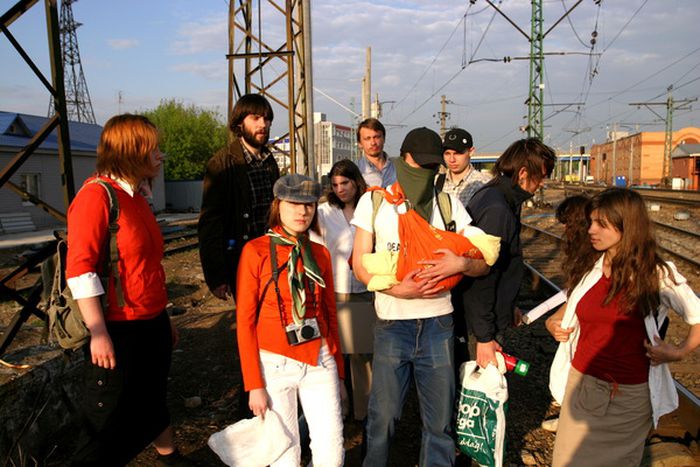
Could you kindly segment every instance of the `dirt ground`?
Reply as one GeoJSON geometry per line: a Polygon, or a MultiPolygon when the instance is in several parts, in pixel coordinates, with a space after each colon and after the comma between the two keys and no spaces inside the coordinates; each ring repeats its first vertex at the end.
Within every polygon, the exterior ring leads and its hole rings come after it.
{"type": "MultiPolygon", "coordinates": [[[[164,258],[167,285],[173,319],[179,330],[179,343],[173,353],[173,361],[169,384],[169,403],[178,446],[183,453],[203,466],[218,466],[223,465],[205,443],[210,435],[237,421],[238,396],[241,389],[241,375],[235,371],[236,348],[233,303],[219,300],[209,292],[204,282],[196,248],[164,258]]],[[[531,374],[540,376],[511,378],[514,396],[509,417],[518,421],[508,426],[508,438],[519,441],[510,444],[509,457],[520,465],[520,448],[527,445],[529,450],[546,452],[553,436],[536,427],[549,410],[549,398],[546,392],[535,387],[546,372],[551,358],[551,349],[543,353],[540,347],[531,347],[520,356],[532,362],[531,374]],[[515,394],[521,394],[521,400],[514,399],[515,394]]],[[[417,465],[420,446],[419,408],[413,389],[406,403],[402,418],[399,422],[390,455],[390,466],[404,466],[417,465]]],[[[361,466],[361,424],[353,420],[345,420],[346,466],[361,466]]],[[[43,322],[31,317],[22,327],[10,350],[11,354],[21,348],[39,343],[44,337],[43,322]]],[[[0,327],[4,328],[19,306],[13,302],[5,302],[0,305],[0,327]]],[[[129,465],[134,466],[151,466],[155,458],[155,450],[148,448],[129,465]]],[[[1,258],[8,258],[5,267],[13,262],[12,257],[27,249],[0,250],[0,267],[4,266],[1,258]]],[[[64,465],[66,452],[59,447],[47,465],[64,465]]],[[[20,285],[32,281],[26,278],[20,285]]],[[[521,338],[530,341],[528,334],[521,338]]]]}
{"type": "MultiPolygon", "coordinates": [[[[172,315],[180,334],[180,341],[174,352],[169,387],[169,402],[178,445],[183,453],[203,466],[218,466],[223,465],[206,445],[209,435],[237,421],[238,394],[241,389],[241,374],[234,372],[236,351],[233,303],[219,300],[209,292],[204,282],[196,248],[166,257],[164,263],[172,315]]],[[[512,349],[504,349],[532,363],[527,377],[508,375],[510,397],[507,434],[507,465],[545,465],[549,463],[554,435],[539,428],[541,420],[557,413],[550,405],[550,399],[545,382],[555,346],[540,324],[513,330],[509,337],[512,349]]],[[[390,454],[391,466],[417,466],[420,446],[419,407],[411,390],[390,454]]],[[[361,424],[347,419],[345,426],[346,466],[361,466],[361,424]]],[[[38,343],[42,336],[42,323],[32,318],[22,329],[11,349],[38,343]]],[[[677,372],[691,386],[698,387],[697,359],[693,359],[677,372]]],[[[18,306],[11,302],[0,303],[0,326],[5,327],[18,306]]],[[[136,466],[153,465],[155,451],[149,447],[129,465],[136,466]]],[[[2,259],[20,254],[22,249],[0,252],[0,267],[7,266],[2,259]]],[[[51,465],[62,465],[64,459],[52,458],[51,465]]]]}

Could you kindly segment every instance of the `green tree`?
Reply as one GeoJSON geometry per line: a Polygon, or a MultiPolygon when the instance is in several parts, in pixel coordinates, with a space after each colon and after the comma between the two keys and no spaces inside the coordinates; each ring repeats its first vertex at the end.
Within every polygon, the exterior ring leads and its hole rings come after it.
{"type": "Polygon", "coordinates": [[[213,154],[226,145],[227,137],[227,129],[217,112],[200,108],[194,105],[185,106],[182,102],[172,99],[162,100],[156,109],[143,112],[159,129],[161,138],[160,149],[167,156],[164,169],[166,180],[183,180],[202,179],[205,172],[206,163],[213,154]]]}

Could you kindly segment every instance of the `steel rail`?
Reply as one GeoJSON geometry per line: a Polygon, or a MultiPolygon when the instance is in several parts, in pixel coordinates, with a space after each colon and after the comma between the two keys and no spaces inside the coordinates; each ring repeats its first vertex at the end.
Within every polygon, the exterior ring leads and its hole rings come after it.
{"type": "MultiPolygon", "coordinates": [[[[658,248],[662,251],[678,258],[700,269],[700,261],[690,258],[680,253],[674,251],[662,245],[658,245],[658,248]]],[[[523,222],[521,225],[532,230],[536,232],[553,238],[561,241],[561,236],[532,225],[523,222]]]]}
{"type": "Polygon", "coordinates": [[[700,238],[700,233],[693,232],[688,230],[658,221],[652,220],[653,224],[662,228],[665,228],[673,231],[679,233],[691,236],[695,238],[700,238]]]}

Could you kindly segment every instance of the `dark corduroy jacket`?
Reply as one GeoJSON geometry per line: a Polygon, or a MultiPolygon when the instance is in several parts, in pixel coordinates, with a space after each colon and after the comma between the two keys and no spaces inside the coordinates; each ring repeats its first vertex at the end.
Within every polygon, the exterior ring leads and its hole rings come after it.
{"type": "MultiPolygon", "coordinates": [[[[235,277],[242,248],[247,241],[263,234],[265,232],[254,232],[249,221],[251,214],[251,187],[245,158],[240,140],[236,138],[230,145],[213,156],[208,162],[204,179],[202,204],[198,225],[200,258],[206,282],[210,290],[227,283],[235,295],[235,277]],[[230,240],[235,242],[232,246],[230,240]]],[[[273,156],[269,156],[264,162],[274,166],[275,179],[279,178],[279,170],[273,156]]]]}

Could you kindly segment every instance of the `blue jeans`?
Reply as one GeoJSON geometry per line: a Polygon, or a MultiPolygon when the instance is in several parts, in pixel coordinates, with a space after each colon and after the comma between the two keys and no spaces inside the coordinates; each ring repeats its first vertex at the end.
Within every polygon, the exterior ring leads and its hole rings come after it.
{"type": "Polygon", "coordinates": [[[450,466],[455,464],[455,447],[452,434],[452,418],[454,407],[455,387],[453,365],[453,321],[451,313],[437,318],[405,320],[377,320],[375,330],[373,370],[373,380],[369,403],[367,429],[367,452],[363,465],[367,467],[387,466],[390,442],[395,430],[395,423],[399,419],[410,384],[410,377],[413,376],[418,394],[422,424],[422,435],[419,466],[450,466]]]}

